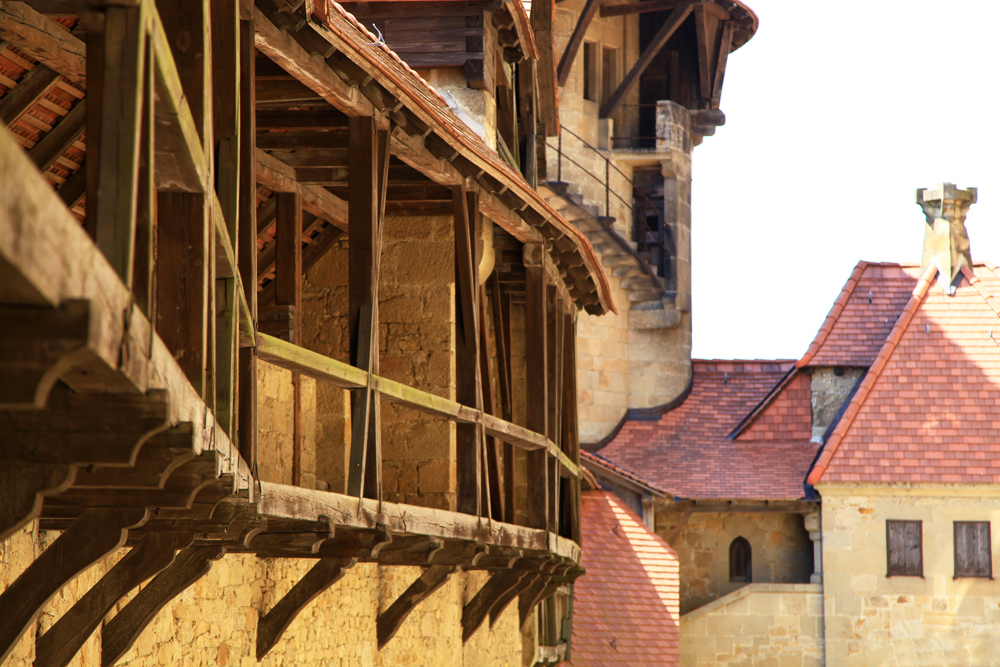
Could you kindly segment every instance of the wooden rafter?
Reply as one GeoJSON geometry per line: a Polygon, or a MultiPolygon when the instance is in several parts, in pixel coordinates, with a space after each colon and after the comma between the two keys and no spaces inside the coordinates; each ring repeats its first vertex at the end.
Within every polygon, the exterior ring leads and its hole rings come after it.
{"type": "Polygon", "coordinates": [[[73,35],[63,26],[41,14],[23,2],[4,2],[0,7],[0,38],[8,42],[49,68],[61,74],[78,86],[86,86],[86,47],[83,41],[73,35]]]}
{"type": "Polygon", "coordinates": [[[29,109],[33,106],[54,86],[59,75],[53,70],[42,64],[38,64],[21,79],[14,88],[7,93],[0,102],[0,121],[9,127],[14,123],[29,109]]]}
{"type": "Polygon", "coordinates": [[[693,10],[693,3],[684,3],[673,10],[659,30],[647,46],[635,64],[616,89],[608,98],[601,107],[599,114],[600,118],[606,118],[611,116],[622,102],[625,96],[638,81],[641,75],[693,10]]]}

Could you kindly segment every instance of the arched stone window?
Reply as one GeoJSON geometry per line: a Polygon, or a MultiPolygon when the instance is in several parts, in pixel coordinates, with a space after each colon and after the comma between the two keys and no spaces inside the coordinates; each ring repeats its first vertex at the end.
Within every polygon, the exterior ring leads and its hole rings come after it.
{"type": "Polygon", "coordinates": [[[744,537],[737,537],[732,542],[729,549],[730,579],[731,582],[744,582],[749,583],[752,579],[752,565],[751,548],[749,543],[744,537]]]}

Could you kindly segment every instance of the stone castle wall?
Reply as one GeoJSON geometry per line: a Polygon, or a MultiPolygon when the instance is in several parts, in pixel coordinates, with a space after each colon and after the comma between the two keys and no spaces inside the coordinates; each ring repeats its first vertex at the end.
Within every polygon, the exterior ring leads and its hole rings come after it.
{"type": "MultiPolygon", "coordinates": [[[[772,512],[763,513],[732,513],[696,512],[689,516],[679,536],[670,543],[677,553],[680,566],[680,611],[685,615],[748,584],[744,582],[730,582],[729,577],[729,548],[735,538],[743,536],[751,545],[752,583],[808,583],[813,570],[812,545],[800,514],[772,512]]],[[[676,510],[656,511],[656,532],[669,542],[684,513],[676,510]]]]}
{"type": "Polygon", "coordinates": [[[974,666],[994,664],[1000,654],[1000,584],[995,579],[954,577],[953,521],[990,521],[992,529],[992,555],[1000,550],[1000,494],[985,485],[955,485],[934,489],[898,485],[866,486],[825,484],[817,487],[822,494],[823,577],[825,597],[825,636],[828,667],[857,667],[880,664],[974,666]],[[886,576],[886,519],[923,521],[923,576],[886,576]]]}
{"type": "Polygon", "coordinates": [[[820,667],[824,664],[823,647],[823,603],[822,586],[815,584],[773,584],[753,583],[680,618],[680,667],[707,667],[722,664],[738,667],[752,667],[770,665],[777,667],[820,667]]]}

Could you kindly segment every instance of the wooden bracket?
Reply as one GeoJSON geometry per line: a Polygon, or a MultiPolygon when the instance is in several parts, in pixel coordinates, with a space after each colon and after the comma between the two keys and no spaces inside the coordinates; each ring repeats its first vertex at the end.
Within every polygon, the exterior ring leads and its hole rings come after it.
{"type": "Polygon", "coordinates": [[[543,566],[543,573],[525,590],[519,596],[519,627],[523,627],[533,608],[543,599],[552,593],[562,582],[556,583],[564,573],[568,571],[572,565],[559,565],[557,561],[552,561],[547,567],[543,566]]]}
{"type": "Polygon", "coordinates": [[[87,568],[123,545],[129,528],[141,525],[149,517],[146,508],[108,509],[100,508],[87,510],[64,532],[0,595],[0,645],[0,664],[5,661],[22,635],[37,617],[45,603],[67,583],[87,568]]]}
{"type": "Polygon", "coordinates": [[[213,561],[225,555],[225,547],[216,545],[189,547],[180,552],[169,567],[162,571],[127,604],[117,615],[104,625],[101,640],[102,652],[101,667],[111,667],[134,643],[141,633],[165,605],[208,572],[213,561]]]}
{"type": "Polygon", "coordinates": [[[462,630],[463,642],[467,641],[479,628],[504,594],[510,591],[520,583],[524,578],[533,576],[529,570],[510,569],[496,572],[491,577],[468,603],[464,605],[462,615],[462,630]]]}
{"type": "Polygon", "coordinates": [[[90,309],[88,301],[69,301],[55,309],[41,309],[37,307],[0,306],[0,375],[5,379],[0,385],[0,407],[7,409],[25,410],[45,407],[51,391],[60,375],[89,354],[88,345],[90,329],[90,309]]]}
{"type": "Polygon", "coordinates": [[[185,548],[191,544],[193,535],[182,533],[154,533],[146,536],[136,547],[132,549],[91,589],[44,634],[36,641],[36,652],[35,667],[62,667],[67,665],[118,601],[142,582],[159,573],[173,562],[178,548],[185,548]]]}
{"type": "Polygon", "coordinates": [[[379,564],[386,565],[416,565],[431,564],[433,557],[444,550],[444,542],[441,538],[422,536],[404,536],[406,537],[395,538],[378,552],[377,557],[379,564]]]}
{"type": "Polygon", "coordinates": [[[4,540],[32,520],[40,515],[45,496],[65,491],[73,483],[77,470],[76,466],[57,464],[17,464],[5,463],[0,466],[0,488],[4,492],[0,500],[0,541],[4,540]]]}
{"type": "Polygon", "coordinates": [[[284,632],[305,606],[339,580],[346,574],[346,570],[356,564],[353,559],[345,561],[338,558],[321,558],[313,567],[273,608],[260,618],[257,628],[256,657],[259,662],[281,638],[284,632]]]}
{"type": "Polygon", "coordinates": [[[378,616],[376,623],[378,648],[383,648],[397,632],[407,617],[419,604],[447,582],[458,567],[451,565],[432,565],[397,598],[389,608],[378,616]]]}

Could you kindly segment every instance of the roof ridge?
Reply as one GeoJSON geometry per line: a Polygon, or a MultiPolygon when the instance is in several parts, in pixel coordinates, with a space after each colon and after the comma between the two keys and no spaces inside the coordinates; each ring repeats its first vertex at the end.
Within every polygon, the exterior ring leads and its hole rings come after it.
{"type": "Polygon", "coordinates": [[[796,368],[801,368],[808,364],[815,356],[829,335],[844,309],[850,296],[856,287],[869,263],[863,260],[856,265],[830,310],[812,342],[806,352],[796,364],[796,368]]]}
{"type": "MultiPolygon", "coordinates": [[[[648,480],[644,477],[607,457],[603,456],[596,452],[588,452],[581,449],[580,454],[581,458],[597,459],[594,462],[607,468],[617,468],[621,471],[629,476],[634,477],[637,482],[642,484],[653,490],[660,492],[667,496],[672,496],[673,494],[648,480]]],[[[612,469],[613,473],[618,471],[612,469]]]]}
{"type": "Polygon", "coordinates": [[[931,262],[922,272],[911,296],[886,339],[876,358],[837,425],[828,442],[824,445],[807,477],[806,483],[814,485],[821,480],[847,432],[880,375],[917,310],[929,291],[932,279],[938,272],[937,266],[931,262]]]}
{"type": "MultiPolygon", "coordinates": [[[[987,291],[985,286],[982,282],[967,265],[963,264],[960,269],[964,276],[968,279],[970,283],[984,299],[1000,318],[1000,302],[993,293],[987,291]]],[[[991,269],[992,273],[996,274],[996,269],[991,269]]]]}

